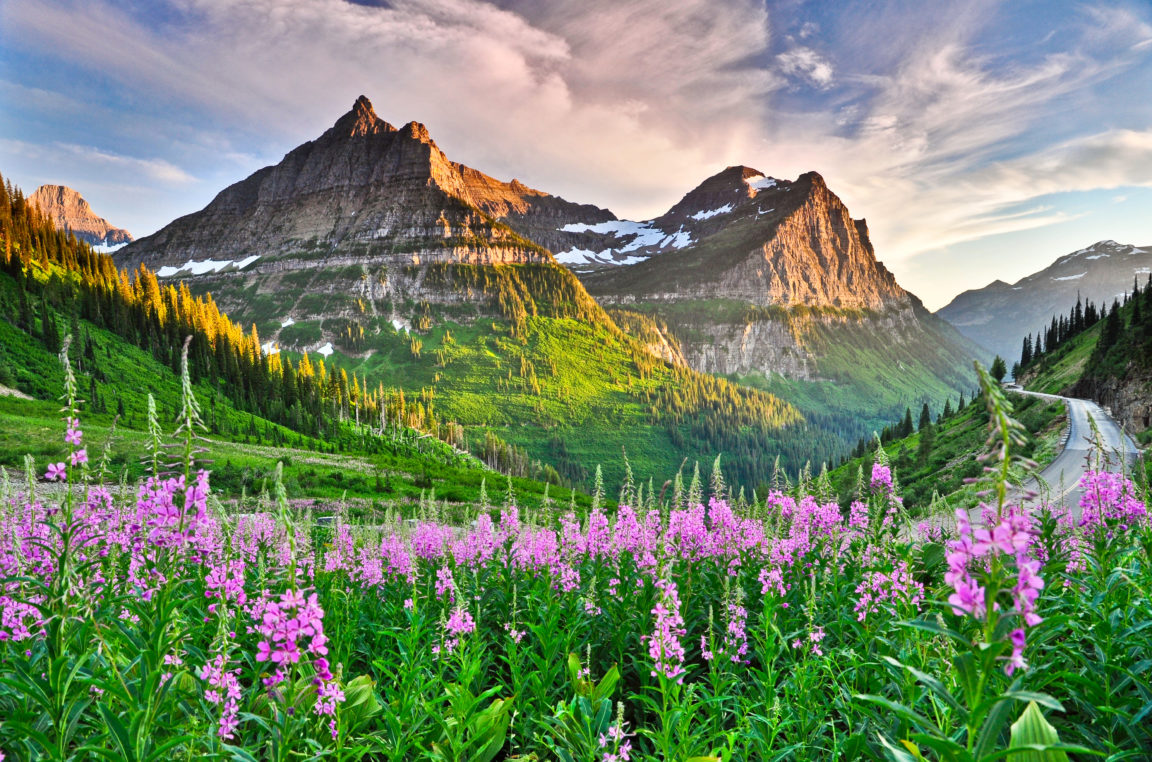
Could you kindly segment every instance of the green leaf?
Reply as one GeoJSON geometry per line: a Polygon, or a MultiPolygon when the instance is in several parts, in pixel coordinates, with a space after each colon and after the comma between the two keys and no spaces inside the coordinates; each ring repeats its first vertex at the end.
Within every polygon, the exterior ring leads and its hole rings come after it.
{"type": "Polygon", "coordinates": [[[615,688],[621,677],[617,666],[615,664],[603,677],[592,692],[591,698],[593,703],[597,703],[603,700],[610,698],[615,688]]]}
{"type": "Polygon", "coordinates": [[[99,704],[97,708],[101,715],[109,731],[116,743],[124,760],[133,760],[137,758],[132,745],[130,734],[118,717],[104,704],[99,704]]]}
{"type": "Polygon", "coordinates": [[[929,720],[909,707],[890,700],[885,697],[867,694],[855,694],[855,699],[872,703],[882,706],[926,731],[933,731],[936,735],[941,735],[938,728],[929,720]]]}
{"type": "Polygon", "coordinates": [[[887,753],[889,758],[895,762],[918,762],[916,756],[914,756],[906,750],[893,745],[883,734],[877,733],[877,737],[887,753]]]}
{"type": "Polygon", "coordinates": [[[1058,732],[1045,718],[1036,701],[1030,701],[1018,720],[1011,727],[1009,750],[1028,749],[1012,756],[1019,762],[1068,762],[1068,755],[1062,750],[1048,750],[1046,747],[1060,743],[1058,732]]]}
{"type": "Polygon", "coordinates": [[[1008,691],[1003,694],[1004,697],[1024,701],[1032,702],[1049,708],[1058,712],[1065,712],[1064,708],[1060,702],[1049,695],[1030,691],[1008,691]]]}
{"type": "Polygon", "coordinates": [[[952,708],[963,719],[967,716],[967,712],[953,696],[939,679],[913,667],[888,656],[882,656],[884,660],[895,667],[906,670],[914,676],[923,684],[952,708]]]}

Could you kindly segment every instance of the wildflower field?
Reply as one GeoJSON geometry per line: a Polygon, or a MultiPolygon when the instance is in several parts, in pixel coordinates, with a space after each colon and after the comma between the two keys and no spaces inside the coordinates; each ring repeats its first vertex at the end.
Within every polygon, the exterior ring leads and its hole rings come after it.
{"type": "Polygon", "coordinates": [[[805,760],[814,759],[975,760],[1152,759],[1152,530],[1142,493],[1122,474],[1090,472],[1078,512],[1021,514],[1005,487],[1014,433],[1008,404],[993,385],[984,384],[1002,459],[990,462],[989,489],[979,521],[962,509],[944,531],[911,527],[882,455],[849,508],[795,488],[736,511],[718,481],[708,502],[640,500],[626,483],[619,508],[572,513],[549,506],[504,506],[369,525],[322,521],[293,509],[279,482],[260,513],[228,514],[212,496],[210,473],[195,467],[198,410],[189,385],[174,438],[154,429],[154,449],[142,455],[153,475],[137,485],[119,484],[103,472],[98,445],[86,439],[71,380],[61,430],[71,455],[60,464],[29,464],[26,484],[3,483],[0,528],[0,755],[16,760],[359,760],[805,760]]]}

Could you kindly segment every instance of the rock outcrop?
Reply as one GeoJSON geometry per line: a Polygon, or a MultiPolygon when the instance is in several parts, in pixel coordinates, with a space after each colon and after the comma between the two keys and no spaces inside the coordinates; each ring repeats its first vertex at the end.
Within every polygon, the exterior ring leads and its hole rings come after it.
{"type": "MultiPolygon", "coordinates": [[[[481,316],[513,317],[538,314],[613,322],[662,359],[706,372],[814,381],[851,386],[868,420],[886,422],[909,401],[940,401],[954,390],[970,387],[969,355],[975,350],[942,321],[931,317],[876,259],[864,220],[855,220],[816,172],[781,181],[744,166],[728,167],[695,188],[658,219],[640,222],[621,220],[605,209],[570,202],[514,181],[505,182],[448,159],[419,122],[397,128],[378,117],[363,96],[328,131],[219,194],[209,205],[124,248],[116,257],[121,265],[147,264],[162,278],[184,278],[195,292],[208,292],[234,319],[256,322],[261,335],[300,349],[328,340],[352,348],[366,332],[419,328],[439,319],[465,322],[481,316]],[[610,321],[600,305],[619,309],[610,321]]],[[[863,423],[837,427],[855,437],[863,423]]]]}
{"type": "Polygon", "coordinates": [[[94,212],[88,202],[76,191],[66,186],[56,185],[42,185],[29,197],[29,201],[54,220],[58,228],[71,230],[78,238],[94,246],[109,248],[120,246],[133,240],[132,235],[126,230],[115,227],[94,212]]]}

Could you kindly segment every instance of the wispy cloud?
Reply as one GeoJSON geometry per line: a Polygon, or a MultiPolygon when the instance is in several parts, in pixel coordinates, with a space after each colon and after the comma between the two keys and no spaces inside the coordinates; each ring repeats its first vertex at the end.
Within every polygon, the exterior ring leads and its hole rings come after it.
{"type": "Polygon", "coordinates": [[[163,159],[152,159],[121,155],[89,146],[64,143],[39,144],[9,139],[0,139],[0,151],[21,157],[29,160],[59,167],[81,165],[78,170],[99,173],[113,173],[134,178],[154,180],[167,185],[183,185],[194,182],[196,178],[178,167],[163,159]]]}
{"type": "Polygon", "coordinates": [[[807,80],[813,85],[822,89],[828,89],[832,84],[834,71],[831,63],[811,48],[799,46],[778,55],[776,60],[783,74],[790,77],[795,77],[807,80]]]}

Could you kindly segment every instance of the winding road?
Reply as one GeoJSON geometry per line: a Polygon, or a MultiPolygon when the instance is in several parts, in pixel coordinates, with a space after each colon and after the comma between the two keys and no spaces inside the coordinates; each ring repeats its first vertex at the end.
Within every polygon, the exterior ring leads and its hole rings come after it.
{"type": "Polygon", "coordinates": [[[1024,485],[1025,489],[1038,494],[1025,504],[1034,505],[1047,498],[1054,504],[1063,504],[1078,514],[1081,491],[1078,486],[1081,477],[1089,468],[1122,469],[1130,468],[1139,454],[1139,447],[1103,408],[1089,400],[1031,392],[1008,386],[1007,391],[1018,394],[1064,401],[1069,415],[1069,425],[1064,448],[1050,464],[1024,485]],[[1099,439],[1092,429],[1094,423],[1099,439]]]}

